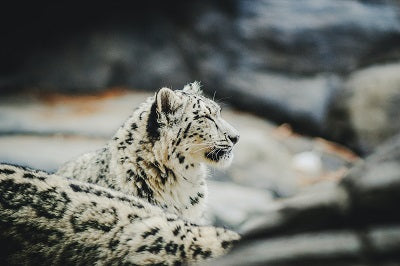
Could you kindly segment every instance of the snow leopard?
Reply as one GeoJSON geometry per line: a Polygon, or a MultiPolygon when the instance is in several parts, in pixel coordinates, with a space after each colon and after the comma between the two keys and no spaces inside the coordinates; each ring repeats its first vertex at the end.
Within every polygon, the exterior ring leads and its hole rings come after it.
{"type": "Polygon", "coordinates": [[[12,165],[0,164],[0,265],[176,265],[196,263],[206,259],[217,257],[227,252],[240,237],[237,233],[225,229],[208,226],[201,226],[185,221],[174,214],[170,214],[145,200],[100,186],[40,171],[12,165]]]}
{"type": "Polygon", "coordinates": [[[191,222],[204,223],[203,217],[207,195],[207,187],[206,182],[207,172],[206,165],[217,167],[228,167],[233,159],[233,148],[239,139],[239,132],[221,117],[221,108],[216,102],[204,96],[198,82],[192,82],[180,90],[172,90],[168,88],[162,88],[138,107],[122,126],[117,131],[113,138],[101,149],[81,156],[65,164],[58,170],[57,174],[74,178],[107,187],[142,198],[154,205],[158,206],[191,222]]]}

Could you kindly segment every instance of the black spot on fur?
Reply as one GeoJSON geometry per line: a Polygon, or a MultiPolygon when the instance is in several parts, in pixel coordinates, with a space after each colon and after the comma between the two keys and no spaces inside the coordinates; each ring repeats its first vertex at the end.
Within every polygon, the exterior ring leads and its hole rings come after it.
{"type": "Polygon", "coordinates": [[[76,208],[72,216],[71,215],[70,221],[75,232],[82,232],[88,230],[89,228],[105,232],[109,232],[118,222],[118,217],[117,212],[115,208],[103,208],[92,205],[85,203],[83,203],[76,208]]]}
{"type": "Polygon", "coordinates": [[[203,198],[204,196],[204,194],[200,192],[198,192],[197,195],[198,197],[203,198]]]}
{"type": "MultiPolygon", "coordinates": [[[[184,245],[182,243],[179,248],[180,252],[180,257],[183,259],[187,258],[186,257],[186,253],[184,249],[184,245]]],[[[182,240],[182,237],[181,238],[182,240]]]]}
{"type": "Polygon", "coordinates": [[[147,247],[147,245],[142,245],[144,246],[140,246],[136,251],[137,252],[141,252],[146,251],[147,247]]]}
{"type": "Polygon", "coordinates": [[[209,258],[212,254],[213,253],[209,250],[207,250],[203,252],[202,257],[205,259],[209,258]]]}
{"type": "Polygon", "coordinates": [[[136,130],[138,127],[136,123],[133,123],[131,126],[131,130],[136,130]]]}
{"type": "Polygon", "coordinates": [[[0,169],[0,174],[3,174],[10,175],[15,173],[15,171],[10,169],[0,169]]]}
{"type": "Polygon", "coordinates": [[[225,241],[221,242],[221,244],[222,248],[227,249],[231,244],[231,242],[225,241]]]}
{"type": "Polygon", "coordinates": [[[117,250],[116,249],[116,248],[120,242],[118,239],[112,239],[109,243],[109,248],[113,251],[117,250]]]}
{"type": "Polygon", "coordinates": [[[37,179],[43,181],[46,179],[45,177],[41,176],[37,176],[31,173],[24,173],[23,178],[30,179],[37,179]]]}
{"type": "Polygon", "coordinates": [[[174,236],[177,236],[181,230],[181,226],[178,225],[173,231],[174,236]]]}
{"type": "Polygon", "coordinates": [[[174,264],[172,265],[177,266],[181,266],[182,264],[183,263],[179,260],[174,261],[174,264]]]}
{"type": "Polygon", "coordinates": [[[138,215],[134,214],[128,214],[127,218],[129,219],[130,223],[133,223],[135,221],[141,220],[141,219],[138,215]]]}
{"type": "Polygon", "coordinates": [[[167,254],[177,255],[176,254],[176,253],[178,249],[178,244],[177,244],[172,241],[171,241],[165,245],[165,250],[167,254]]]}
{"type": "Polygon", "coordinates": [[[148,231],[143,233],[142,235],[143,239],[145,239],[149,236],[157,234],[157,233],[160,229],[156,227],[153,228],[148,231]]]}
{"type": "Polygon", "coordinates": [[[38,215],[43,216],[50,219],[57,218],[61,218],[64,214],[67,208],[68,203],[71,201],[65,192],[59,192],[56,188],[52,188],[47,190],[39,192],[37,195],[38,199],[34,202],[34,206],[36,211],[38,215]]]}
{"type": "Polygon", "coordinates": [[[5,208],[14,209],[18,209],[25,206],[30,206],[33,201],[33,197],[37,194],[37,187],[29,183],[15,183],[13,180],[7,179],[0,182],[0,204],[5,208]]]}
{"type": "Polygon", "coordinates": [[[87,187],[83,185],[80,186],[76,184],[70,184],[71,189],[75,192],[79,192],[83,193],[92,194],[101,197],[105,197],[111,199],[115,198],[114,197],[113,195],[106,191],[104,191],[92,188],[93,187],[87,187]]]}
{"type": "Polygon", "coordinates": [[[147,183],[146,180],[147,177],[143,170],[142,170],[140,175],[137,175],[133,178],[135,178],[135,182],[137,186],[138,189],[137,190],[138,196],[142,198],[146,198],[150,203],[153,203],[154,200],[153,197],[154,192],[153,191],[147,183]]]}
{"type": "Polygon", "coordinates": [[[179,138],[176,144],[177,147],[180,143],[181,141],[181,138],[179,138]]]}
{"type": "Polygon", "coordinates": [[[154,140],[159,140],[160,136],[159,129],[160,126],[157,120],[157,108],[156,101],[154,101],[151,107],[147,122],[146,130],[148,135],[151,140],[156,141],[154,140]]]}
{"type": "Polygon", "coordinates": [[[190,197],[190,202],[192,206],[193,204],[193,206],[199,203],[199,198],[197,197],[194,198],[190,197]]]}
{"type": "Polygon", "coordinates": [[[175,173],[170,169],[166,167],[165,168],[167,172],[168,176],[172,176],[172,177],[176,182],[177,179],[175,173]]]}
{"type": "Polygon", "coordinates": [[[184,132],[184,134],[187,134],[191,126],[191,122],[190,121],[186,128],[184,132]]]}
{"type": "Polygon", "coordinates": [[[192,255],[193,258],[195,258],[199,255],[202,254],[203,250],[202,249],[199,245],[193,245],[194,249],[194,251],[192,255]]]}
{"type": "Polygon", "coordinates": [[[176,221],[177,219],[176,218],[168,217],[167,220],[169,222],[176,221]]]}
{"type": "Polygon", "coordinates": [[[100,255],[101,253],[99,245],[91,245],[87,244],[83,245],[79,243],[74,242],[69,244],[62,248],[59,257],[59,261],[56,263],[52,263],[59,265],[90,265],[95,264],[94,262],[100,261],[100,255]]]}
{"type": "MultiPolygon", "coordinates": [[[[154,254],[158,254],[161,250],[162,249],[162,245],[159,243],[153,243],[152,245],[148,247],[147,251],[154,254]]],[[[164,265],[163,263],[162,265],[164,265]]]]}

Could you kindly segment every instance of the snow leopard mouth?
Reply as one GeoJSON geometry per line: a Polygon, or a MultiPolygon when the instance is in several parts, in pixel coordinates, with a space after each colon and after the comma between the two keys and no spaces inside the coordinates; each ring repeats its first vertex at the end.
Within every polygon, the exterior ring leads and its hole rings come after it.
{"type": "Polygon", "coordinates": [[[210,151],[208,151],[205,153],[205,157],[212,161],[217,162],[218,162],[222,159],[231,157],[230,156],[232,151],[232,148],[230,147],[228,148],[215,148],[210,151]]]}

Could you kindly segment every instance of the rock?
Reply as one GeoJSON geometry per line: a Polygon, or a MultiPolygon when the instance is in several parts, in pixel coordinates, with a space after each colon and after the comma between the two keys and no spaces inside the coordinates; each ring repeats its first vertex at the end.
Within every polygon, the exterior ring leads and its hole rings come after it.
{"type": "Polygon", "coordinates": [[[225,257],[212,262],[215,265],[389,265],[396,265],[400,263],[399,257],[400,247],[400,217],[397,204],[400,199],[400,135],[397,135],[379,147],[376,152],[352,168],[343,180],[333,186],[328,186],[321,190],[309,190],[292,198],[274,202],[268,212],[254,220],[242,226],[243,240],[225,257]]]}
{"type": "Polygon", "coordinates": [[[298,182],[294,169],[290,167],[291,153],[274,136],[274,127],[266,121],[248,114],[236,112],[229,112],[223,111],[222,115],[240,132],[241,138],[234,150],[234,159],[232,164],[228,169],[224,170],[225,175],[229,176],[229,180],[241,185],[265,189],[272,192],[279,197],[287,197],[296,193],[298,189],[298,182]]]}
{"type": "Polygon", "coordinates": [[[330,232],[314,233],[283,237],[267,240],[254,241],[239,249],[235,249],[231,254],[220,260],[210,262],[208,265],[294,265],[334,265],[336,258],[344,258],[341,263],[346,262],[345,264],[336,264],[339,265],[355,265],[354,263],[361,260],[362,244],[357,235],[350,231],[334,231],[330,232]]]}
{"type": "Polygon", "coordinates": [[[323,134],[330,102],[341,81],[335,76],[331,75],[320,75],[313,77],[285,76],[285,75],[253,71],[245,73],[234,73],[228,78],[226,91],[222,91],[222,97],[229,97],[231,103],[244,110],[248,110],[279,123],[289,123],[298,131],[308,132],[317,135],[323,134]]]}
{"type": "Polygon", "coordinates": [[[290,198],[274,202],[268,207],[268,211],[258,217],[250,220],[240,228],[240,232],[244,234],[244,239],[249,239],[267,237],[282,234],[287,234],[308,231],[318,229],[325,227],[334,228],[343,223],[344,215],[348,208],[348,196],[343,189],[335,187],[328,186],[323,189],[316,190],[316,189],[305,191],[308,193],[302,193],[290,198]]]}
{"type": "Polygon", "coordinates": [[[238,24],[240,35],[243,40],[245,49],[241,64],[255,66],[259,69],[267,69],[284,72],[313,74],[323,72],[346,73],[365,63],[373,61],[371,57],[382,58],[394,50],[399,51],[394,39],[399,38],[400,30],[400,20],[398,16],[398,7],[395,1],[385,1],[372,3],[365,1],[347,1],[311,0],[294,1],[286,0],[281,1],[266,0],[262,1],[240,1],[241,12],[238,24]],[[385,45],[387,49],[379,49],[385,45]],[[372,51],[377,52],[374,56],[372,51]]]}
{"type": "Polygon", "coordinates": [[[138,89],[154,90],[163,86],[178,88],[193,80],[203,80],[206,92],[212,95],[216,90],[219,97],[229,97],[227,101],[245,110],[254,112],[280,123],[286,122],[309,134],[332,137],[327,127],[326,114],[340,75],[377,62],[399,60],[400,20],[398,16],[399,6],[397,1],[386,0],[377,2],[352,0],[346,1],[313,0],[291,1],[287,0],[277,1],[266,0],[258,1],[237,0],[233,1],[187,1],[176,0],[171,2],[149,1],[140,5],[133,3],[113,6],[97,3],[95,10],[91,4],[83,4],[78,7],[64,4],[56,5],[30,5],[22,12],[19,6],[12,6],[0,17],[6,26],[4,36],[7,41],[2,43],[0,69],[0,90],[11,92],[22,89],[34,88],[41,91],[87,92],[102,91],[109,87],[122,86],[138,89]],[[20,21],[8,24],[17,15],[29,22],[20,21]],[[43,19],[37,20],[37,13],[43,19]]]}
{"type": "Polygon", "coordinates": [[[268,209],[268,202],[271,202],[273,197],[271,193],[261,189],[246,187],[227,182],[210,181],[208,182],[209,192],[207,216],[209,221],[214,225],[225,226],[233,229],[237,229],[246,221],[250,218],[258,215],[264,212],[268,209]]]}
{"type": "Polygon", "coordinates": [[[84,153],[96,150],[102,147],[106,143],[108,139],[100,138],[89,138],[81,136],[64,136],[60,135],[50,136],[14,135],[10,136],[0,136],[0,162],[20,165],[29,167],[35,169],[41,169],[49,172],[53,172],[64,163],[84,153]]]}
{"type": "Polygon", "coordinates": [[[369,222],[391,221],[400,219],[400,213],[393,211],[397,206],[396,202],[400,201],[400,148],[400,135],[397,135],[379,147],[375,153],[368,157],[365,163],[360,163],[350,170],[347,176],[342,182],[342,186],[346,188],[351,193],[353,200],[353,211],[359,219],[369,222]]]}
{"type": "Polygon", "coordinates": [[[82,135],[96,137],[111,138],[116,131],[128,117],[132,112],[133,108],[137,106],[151,95],[148,93],[139,93],[129,94],[122,92],[111,92],[93,96],[64,96],[55,94],[42,97],[31,97],[25,96],[0,98],[0,134],[27,134],[46,135],[57,134],[82,135]]]}
{"type": "Polygon", "coordinates": [[[371,153],[376,147],[387,139],[400,131],[400,74],[400,62],[373,66],[354,72],[349,76],[333,102],[327,125],[332,137],[337,140],[341,141],[365,154],[371,153]]]}

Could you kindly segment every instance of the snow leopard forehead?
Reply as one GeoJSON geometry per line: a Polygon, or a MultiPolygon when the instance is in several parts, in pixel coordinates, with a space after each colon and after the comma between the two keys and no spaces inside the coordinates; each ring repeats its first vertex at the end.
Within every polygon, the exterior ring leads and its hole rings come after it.
{"type": "Polygon", "coordinates": [[[206,114],[212,116],[218,115],[221,109],[217,103],[203,95],[200,86],[199,82],[194,82],[187,85],[181,90],[172,90],[167,88],[163,88],[158,91],[154,97],[149,114],[147,126],[147,133],[152,140],[159,139],[160,129],[167,125],[176,124],[184,120],[192,119],[196,120],[200,116],[206,114]]]}

